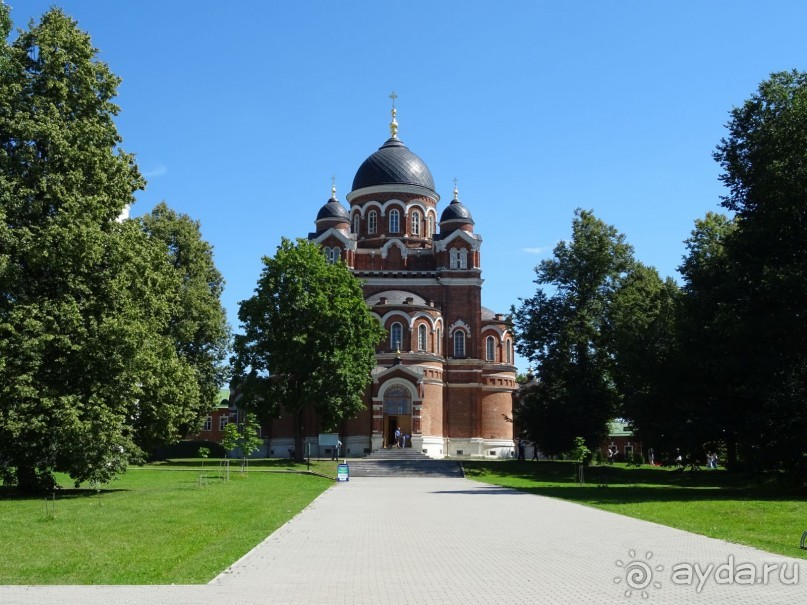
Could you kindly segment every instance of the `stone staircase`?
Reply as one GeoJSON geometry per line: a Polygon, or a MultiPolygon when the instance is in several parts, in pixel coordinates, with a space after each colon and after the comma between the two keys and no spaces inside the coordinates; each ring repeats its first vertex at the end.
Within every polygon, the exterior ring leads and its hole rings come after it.
{"type": "Polygon", "coordinates": [[[463,478],[464,472],[461,463],[455,460],[440,460],[430,458],[424,454],[411,448],[389,448],[375,451],[365,458],[348,460],[350,477],[455,477],[463,478]]]}

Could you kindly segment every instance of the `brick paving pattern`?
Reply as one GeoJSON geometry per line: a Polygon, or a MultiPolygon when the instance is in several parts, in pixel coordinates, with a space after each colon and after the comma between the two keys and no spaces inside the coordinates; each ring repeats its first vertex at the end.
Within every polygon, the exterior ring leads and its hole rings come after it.
{"type": "MultiPolygon", "coordinates": [[[[79,603],[93,605],[209,604],[244,605],[267,604],[464,604],[590,604],[643,602],[658,604],[791,604],[807,602],[807,577],[789,584],[789,579],[807,567],[805,560],[793,559],[554,499],[517,492],[464,479],[406,478],[353,478],[328,490],[297,516],[205,586],[0,586],[0,604],[79,603]],[[686,563],[693,572],[691,585],[684,584],[686,567],[674,579],[673,566],[686,563]],[[695,564],[701,573],[710,570],[699,588],[695,564]],[[751,570],[757,579],[753,585],[737,584],[751,579],[751,570]],[[769,565],[768,582],[763,581],[764,565],[769,565]],[[714,576],[717,566],[723,566],[719,579],[714,576]],[[784,584],[778,572],[785,565],[784,584]]],[[[794,544],[799,539],[801,528],[794,528],[794,544]]]]}

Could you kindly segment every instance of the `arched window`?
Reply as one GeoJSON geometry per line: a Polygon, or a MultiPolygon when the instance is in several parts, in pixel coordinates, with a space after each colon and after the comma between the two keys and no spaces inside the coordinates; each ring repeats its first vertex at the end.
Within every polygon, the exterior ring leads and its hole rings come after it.
{"type": "Polygon", "coordinates": [[[367,224],[368,222],[368,234],[375,234],[377,231],[377,212],[375,210],[368,212],[367,224]]]}
{"type": "Polygon", "coordinates": [[[360,217],[359,213],[355,213],[353,219],[352,233],[359,235],[360,217]]]}
{"type": "Polygon", "coordinates": [[[390,346],[392,350],[398,350],[401,348],[403,331],[401,323],[397,322],[392,324],[390,332],[390,346]]]}
{"type": "Polygon", "coordinates": [[[441,352],[441,340],[442,334],[441,327],[437,329],[435,344],[435,352],[439,355],[441,352]]]}
{"type": "Polygon", "coordinates": [[[396,385],[389,388],[384,395],[383,409],[385,414],[393,415],[411,414],[411,397],[409,391],[404,387],[400,385],[396,385]]]}
{"type": "Polygon", "coordinates": [[[459,269],[467,269],[467,261],[468,251],[464,248],[459,251],[459,269]]]}
{"type": "Polygon", "coordinates": [[[427,225],[427,231],[426,236],[431,238],[434,234],[434,217],[431,215],[428,216],[427,225]]]}
{"type": "Polygon", "coordinates": [[[458,267],[458,250],[454,248],[453,247],[450,251],[450,269],[457,269],[458,267]]]}
{"type": "Polygon", "coordinates": [[[421,324],[418,328],[418,351],[427,351],[427,328],[425,324],[421,324]]]}
{"type": "Polygon", "coordinates": [[[495,340],[493,336],[488,336],[486,339],[486,361],[494,361],[495,357],[495,340]]]}
{"type": "Polygon", "coordinates": [[[465,358],[465,333],[461,330],[457,330],[454,334],[453,338],[454,344],[454,358],[465,358]]]}
{"type": "Polygon", "coordinates": [[[390,210],[389,221],[389,233],[398,233],[400,230],[400,212],[396,209],[390,210]]]}
{"type": "Polygon", "coordinates": [[[511,365],[512,361],[512,353],[511,351],[512,343],[511,339],[507,339],[505,344],[506,356],[506,363],[511,365]]]}
{"type": "Polygon", "coordinates": [[[411,231],[412,235],[416,236],[420,236],[421,226],[421,213],[418,211],[413,211],[411,219],[411,231]]]}

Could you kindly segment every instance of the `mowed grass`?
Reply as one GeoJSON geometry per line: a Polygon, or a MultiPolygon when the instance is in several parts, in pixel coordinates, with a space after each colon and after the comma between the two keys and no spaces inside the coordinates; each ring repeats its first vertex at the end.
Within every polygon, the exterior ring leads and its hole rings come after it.
{"type": "Polygon", "coordinates": [[[775,481],[762,482],[734,475],[723,470],[678,471],[654,467],[594,466],[585,469],[585,485],[578,485],[576,481],[576,465],[568,462],[470,462],[465,464],[467,477],[484,482],[514,488],[531,493],[563,499],[684,530],[797,558],[807,558],[807,551],[799,549],[801,535],[807,528],[807,504],[804,489],[796,489],[775,481]]]}
{"type": "MultiPolygon", "coordinates": [[[[236,463],[232,463],[229,482],[222,480],[217,461],[208,461],[204,470],[169,466],[133,468],[100,491],[65,489],[57,491],[55,505],[41,497],[29,498],[15,497],[9,490],[0,493],[0,584],[172,584],[208,582],[304,508],[334,482],[330,478],[314,475],[256,470],[261,466],[306,469],[306,464],[296,466],[285,461],[251,465],[252,470],[242,476],[236,463]]],[[[312,470],[335,477],[335,463],[323,462],[310,465],[312,470]]],[[[69,479],[62,477],[64,486],[70,485],[69,479]]]]}

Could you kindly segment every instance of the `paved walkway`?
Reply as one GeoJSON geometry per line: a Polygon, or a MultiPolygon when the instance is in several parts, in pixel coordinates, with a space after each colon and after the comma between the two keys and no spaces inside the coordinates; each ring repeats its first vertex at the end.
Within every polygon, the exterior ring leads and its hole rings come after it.
{"type": "MultiPolygon", "coordinates": [[[[807,603],[807,560],[791,559],[570,503],[460,479],[424,479],[355,478],[347,483],[337,484],[207,586],[0,586],[0,604],[78,603],[90,605],[193,604],[437,604],[600,604],[607,603],[784,604],[807,603]]],[[[800,528],[794,528],[794,542],[799,539],[800,528]]]]}

